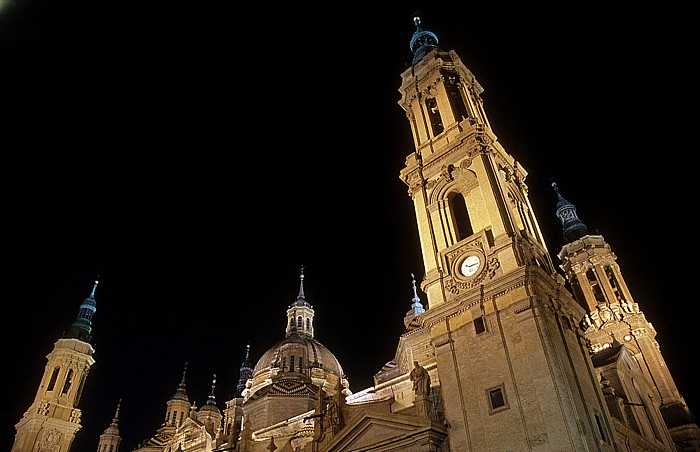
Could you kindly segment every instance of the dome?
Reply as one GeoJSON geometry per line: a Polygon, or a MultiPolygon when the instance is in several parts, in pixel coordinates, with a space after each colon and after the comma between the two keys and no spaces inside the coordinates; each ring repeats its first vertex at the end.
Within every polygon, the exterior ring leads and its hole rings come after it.
{"type": "Polygon", "coordinates": [[[250,388],[247,392],[247,397],[251,397],[257,392],[264,388],[270,389],[273,382],[297,380],[306,382],[334,392],[339,385],[346,391],[349,385],[340,363],[331,351],[314,338],[314,308],[305,298],[303,286],[304,276],[302,267],[299,291],[295,301],[287,308],[287,316],[285,337],[265,352],[257,362],[252,373],[250,388]]]}
{"type": "Polygon", "coordinates": [[[280,372],[295,372],[308,373],[313,369],[319,369],[344,379],[344,372],[338,360],[331,351],[314,338],[297,334],[291,334],[280,341],[264,353],[255,366],[252,379],[276,369],[280,372]]]}

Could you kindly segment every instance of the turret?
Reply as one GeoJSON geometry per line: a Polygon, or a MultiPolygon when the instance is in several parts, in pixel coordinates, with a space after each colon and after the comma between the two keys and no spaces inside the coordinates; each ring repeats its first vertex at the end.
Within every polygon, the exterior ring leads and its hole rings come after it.
{"type": "Polygon", "coordinates": [[[111,423],[100,436],[97,452],[118,452],[122,438],[121,438],[118,426],[118,420],[121,402],[121,398],[117,405],[116,411],[111,423]]]}

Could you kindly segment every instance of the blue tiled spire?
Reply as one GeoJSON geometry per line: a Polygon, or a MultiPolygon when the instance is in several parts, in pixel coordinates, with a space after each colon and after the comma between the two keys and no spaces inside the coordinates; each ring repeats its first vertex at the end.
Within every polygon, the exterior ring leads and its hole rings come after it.
{"type": "Polygon", "coordinates": [[[557,186],[556,182],[552,182],[551,184],[557,195],[557,207],[556,214],[559,218],[562,224],[563,230],[563,237],[566,243],[570,243],[588,234],[588,230],[586,226],[578,217],[576,211],[576,207],[571,203],[562,197],[557,186]]]}
{"type": "Polygon", "coordinates": [[[414,55],[412,64],[416,64],[429,52],[434,49],[439,49],[438,44],[438,39],[436,35],[430,31],[423,29],[421,24],[421,20],[417,11],[413,18],[416,29],[412,36],[410,43],[410,48],[414,55]]]}
{"type": "Polygon", "coordinates": [[[90,342],[91,338],[91,333],[92,317],[96,310],[96,303],[94,297],[98,283],[97,279],[94,283],[91,294],[81,303],[77,317],[71,325],[65,336],[67,338],[75,338],[85,342],[90,342]]]}

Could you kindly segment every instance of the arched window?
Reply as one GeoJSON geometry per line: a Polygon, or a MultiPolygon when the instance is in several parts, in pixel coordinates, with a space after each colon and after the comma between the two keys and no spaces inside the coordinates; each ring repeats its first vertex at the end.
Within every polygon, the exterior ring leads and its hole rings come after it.
{"type": "Polygon", "coordinates": [[[448,205],[451,213],[456,235],[456,240],[458,241],[470,236],[474,233],[469,216],[465,200],[461,193],[453,192],[448,195],[448,205]]]}
{"type": "Polygon", "coordinates": [[[457,121],[461,121],[468,117],[467,109],[461,93],[458,76],[454,75],[447,75],[446,80],[445,87],[453,114],[457,121]]]}
{"type": "Polygon", "coordinates": [[[55,386],[60,368],[56,366],[53,370],[47,389],[47,391],[53,391],[53,390],[55,386]]]}
{"type": "Polygon", "coordinates": [[[596,275],[596,272],[591,267],[586,273],[586,277],[589,283],[593,293],[596,301],[600,303],[605,302],[605,297],[596,275]]]}
{"type": "Polygon", "coordinates": [[[303,324],[303,321],[301,316],[300,316],[298,317],[297,318],[297,328],[302,328],[303,324]]]}
{"type": "Polygon", "coordinates": [[[442,121],[439,109],[438,108],[437,100],[433,97],[428,97],[425,102],[427,113],[428,111],[428,117],[432,128],[433,136],[438,135],[444,131],[444,127],[442,121]]]}
{"type": "Polygon", "coordinates": [[[69,369],[67,373],[64,385],[62,391],[62,395],[63,395],[67,394],[70,388],[72,382],[73,374],[73,370],[69,369]]]}
{"type": "Polygon", "coordinates": [[[306,329],[308,332],[311,328],[310,327],[310,318],[306,318],[306,329]]]}

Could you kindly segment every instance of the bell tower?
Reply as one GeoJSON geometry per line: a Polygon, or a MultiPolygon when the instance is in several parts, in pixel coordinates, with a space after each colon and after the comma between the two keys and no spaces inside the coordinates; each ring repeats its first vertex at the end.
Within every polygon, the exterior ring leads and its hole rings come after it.
{"type": "MultiPolygon", "coordinates": [[[[575,206],[560,195],[557,183],[552,183],[557,196],[557,215],[561,221],[565,243],[558,256],[575,297],[587,312],[580,324],[593,354],[601,354],[617,345],[624,345],[635,359],[642,373],[655,391],[637,405],[644,407],[651,403],[657,405],[672,439],[678,450],[700,450],[700,430],[681,395],[667,366],[656,338],[657,333],[634,299],[626,283],[615,255],[603,236],[589,234],[586,226],[578,217],[575,206]]],[[[620,396],[625,389],[619,384],[617,390],[620,396]]],[[[633,411],[627,418],[635,416],[633,411]]],[[[627,387],[635,386],[630,382],[627,387]]]]}
{"type": "Polygon", "coordinates": [[[526,445],[552,450],[600,450],[602,444],[613,445],[615,433],[598,384],[591,369],[589,354],[576,325],[585,313],[564,286],[564,278],[556,272],[528,197],[527,172],[499,142],[488,120],[481,96],[483,88],[455,51],[442,51],[435,34],[424,28],[419,17],[414,17],[415,31],[409,44],[414,56],[410,67],[401,74],[400,102],[409,122],[415,149],[407,157],[399,177],[406,183],[415,211],[425,273],[421,286],[427,297],[425,311],[412,318],[410,331],[403,335],[399,355],[409,357],[398,361],[402,372],[411,372],[407,363],[418,361],[439,383],[445,418],[450,426],[450,450],[517,450],[526,445]]]}
{"type": "Polygon", "coordinates": [[[86,378],[91,367],[95,361],[93,357],[94,350],[91,344],[92,317],[96,311],[95,294],[98,282],[96,280],[90,294],[81,304],[76,318],[64,336],[55,343],[53,351],[47,355],[47,364],[33,403],[15,426],[16,434],[12,452],[24,452],[50,450],[68,451],[80,427],[81,411],[78,406],[86,378]]]}
{"type": "Polygon", "coordinates": [[[400,106],[405,110],[414,139],[415,151],[406,158],[406,166],[399,175],[407,185],[415,208],[426,276],[421,284],[433,308],[453,300],[466,290],[472,289],[496,273],[506,273],[533,263],[551,274],[554,268],[528,198],[525,180],[527,173],[499,143],[490,126],[480,95],[484,89],[454,51],[444,52],[437,47],[437,36],[422,27],[420,18],[415,17],[416,30],[410,43],[414,56],[412,66],[402,74],[400,106]]]}

